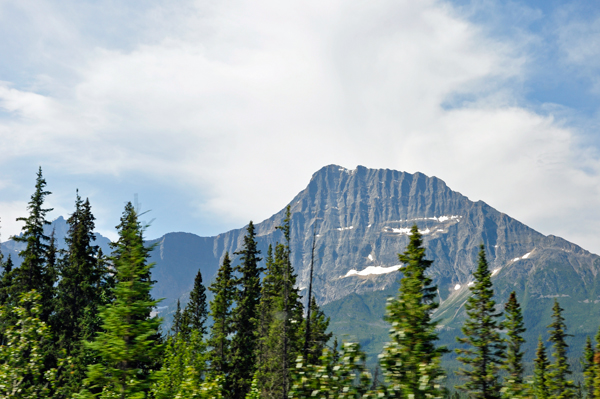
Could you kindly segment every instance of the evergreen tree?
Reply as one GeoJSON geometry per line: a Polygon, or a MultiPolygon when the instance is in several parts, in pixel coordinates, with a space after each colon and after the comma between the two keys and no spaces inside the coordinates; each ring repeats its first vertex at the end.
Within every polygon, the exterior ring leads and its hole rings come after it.
{"type": "Polygon", "coordinates": [[[255,369],[255,354],[257,343],[256,331],[257,325],[257,314],[261,291],[260,280],[261,269],[258,265],[260,251],[257,247],[255,229],[251,220],[244,240],[243,249],[235,254],[241,255],[241,264],[234,269],[239,273],[239,277],[236,281],[239,287],[236,294],[237,304],[232,315],[234,323],[233,328],[234,334],[231,345],[232,357],[230,378],[231,388],[231,395],[233,399],[243,399],[250,388],[255,369]]]}
{"type": "Polygon", "coordinates": [[[104,301],[102,294],[107,278],[107,271],[102,262],[98,246],[93,245],[95,238],[94,230],[95,224],[89,200],[83,201],[77,191],[74,211],[67,221],[69,227],[65,240],[67,248],[58,268],[61,277],[58,283],[56,291],[56,310],[51,323],[57,339],[57,349],[64,351],[66,355],[72,357],[73,368],[66,376],[66,384],[70,386],[71,392],[79,391],[82,381],[85,377],[88,365],[97,360],[93,355],[82,343],[92,338],[101,328],[98,312],[104,301]]]}
{"type": "Polygon", "coordinates": [[[200,269],[195,278],[193,289],[190,293],[190,298],[183,313],[183,329],[188,335],[190,331],[199,331],[201,338],[207,333],[206,322],[208,311],[207,312],[206,290],[202,282],[202,275],[200,269]]]}
{"type": "Polygon", "coordinates": [[[537,399],[549,399],[550,395],[548,384],[548,372],[549,362],[547,358],[545,346],[540,336],[538,343],[538,346],[536,352],[536,357],[534,360],[534,368],[533,391],[537,399]]]}
{"type": "Polygon", "coordinates": [[[471,294],[465,305],[468,317],[462,328],[465,338],[457,338],[458,342],[469,345],[470,349],[457,349],[456,352],[460,354],[458,360],[471,368],[469,370],[461,368],[458,373],[466,378],[466,383],[456,387],[469,393],[472,398],[479,399],[496,399],[501,397],[500,393],[501,385],[498,379],[498,370],[503,361],[505,347],[499,331],[500,326],[498,320],[502,312],[496,312],[490,272],[488,266],[483,245],[481,245],[477,270],[473,274],[475,279],[474,283],[470,288],[471,294]]]}
{"type": "Polygon", "coordinates": [[[594,354],[594,350],[592,344],[591,338],[587,335],[583,356],[581,360],[582,369],[584,378],[584,385],[586,397],[591,399],[594,395],[594,380],[595,374],[594,354]]]}
{"type": "Polygon", "coordinates": [[[176,337],[182,332],[183,318],[181,310],[180,302],[179,298],[177,301],[177,305],[175,313],[173,317],[173,320],[171,329],[171,333],[172,337],[176,337]]]}
{"type": "MultiPolygon", "coordinates": [[[[307,349],[307,356],[305,360],[306,364],[318,364],[320,356],[325,348],[327,343],[331,338],[333,334],[332,332],[326,333],[329,326],[330,318],[325,315],[318,305],[315,298],[312,297],[310,305],[311,309],[310,316],[310,330],[307,338],[308,342],[307,349]]],[[[304,325],[309,321],[305,320],[304,325]]],[[[302,330],[306,329],[305,325],[302,330]]]]}
{"type": "Polygon", "coordinates": [[[210,348],[209,356],[211,375],[219,375],[228,376],[231,369],[231,344],[229,335],[232,331],[231,310],[234,297],[234,282],[232,279],[232,269],[229,254],[225,253],[223,261],[215,280],[208,289],[214,294],[214,298],[210,303],[210,315],[213,321],[213,325],[211,329],[208,344],[210,348]]]}
{"type": "Polygon", "coordinates": [[[167,339],[162,367],[157,376],[157,381],[152,390],[153,398],[160,399],[184,398],[205,399],[211,399],[222,398],[222,380],[220,376],[203,379],[206,366],[205,345],[199,332],[195,330],[190,332],[186,340],[172,336],[167,339]]]}
{"type": "Polygon", "coordinates": [[[101,361],[89,367],[85,384],[86,388],[81,393],[81,397],[91,397],[140,398],[145,398],[157,375],[153,370],[161,353],[162,347],[157,337],[161,319],[151,316],[152,309],[160,302],[151,299],[150,292],[152,287],[151,272],[152,265],[147,262],[151,248],[145,248],[142,235],[143,230],[132,204],[128,202],[118,227],[119,240],[113,244],[114,250],[112,260],[116,276],[116,285],[114,291],[114,302],[101,309],[100,314],[103,329],[88,346],[100,355],[101,361]]]}
{"type": "Polygon", "coordinates": [[[49,237],[44,234],[43,227],[50,224],[45,217],[53,208],[43,208],[45,198],[50,192],[44,190],[46,182],[42,175],[41,166],[37,172],[35,191],[28,204],[29,216],[16,219],[25,223],[22,229],[22,235],[13,237],[14,241],[26,244],[26,248],[18,254],[23,259],[20,267],[14,270],[14,288],[13,293],[16,299],[23,294],[35,290],[40,296],[40,319],[46,324],[52,311],[52,296],[54,283],[53,276],[53,271],[49,270],[47,266],[48,245],[49,237]]]}
{"type": "Polygon", "coordinates": [[[571,373],[567,358],[567,354],[568,346],[564,340],[571,335],[566,333],[567,328],[565,324],[562,315],[563,310],[556,299],[553,306],[552,322],[548,327],[550,330],[550,337],[547,341],[552,342],[554,362],[549,366],[548,379],[549,394],[551,399],[568,399],[573,398],[575,393],[573,381],[566,379],[571,373]]]}
{"type": "Polygon", "coordinates": [[[593,364],[594,364],[593,368],[594,372],[593,383],[593,399],[600,399],[600,327],[595,337],[596,343],[595,352],[593,356],[593,364]]]}
{"type": "Polygon", "coordinates": [[[505,320],[502,326],[506,329],[507,339],[507,349],[505,362],[503,367],[506,371],[508,375],[506,376],[503,391],[506,398],[522,397],[525,393],[526,387],[523,382],[523,373],[524,371],[522,362],[523,354],[521,350],[521,345],[525,342],[522,336],[525,331],[520,305],[517,301],[515,291],[512,291],[505,306],[505,320]]]}
{"type": "Polygon", "coordinates": [[[7,259],[2,265],[2,271],[0,274],[0,306],[8,305],[10,303],[11,293],[13,289],[13,266],[14,266],[11,255],[9,254],[7,259]]]}
{"type": "Polygon", "coordinates": [[[381,364],[390,389],[402,398],[421,399],[442,397],[444,391],[439,381],[445,376],[440,364],[441,356],[446,352],[445,348],[436,347],[435,343],[437,339],[436,322],[432,321],[431,314],[439,306],[435,301],[437,288],[425,273],[434,261],[425,259],[425,251],[422,238],[417,226],[413,225],[408,246],[404,253],[397,256],[404,265],[398,296],[387,303],[386,319],[392,326],[390,330],[390,341],[384,348],[381,358],[381,364]]]}
{"type": "MultiPolygon", "coordinates": [[[[41,296],[33,290],[29,293],[21,294],[19,302],[9,311],[13,313],[12,319],[20,320],[17,324],[10,326],[3,331],[8,344],[0,346],[0,397],[4,398],[25,399],[35,399],[49,396],[51,384],[48,378],[53,373],[45,373],[43,350],[51,340],[51,333],[47,325],[40,318],[41,310],[39,303],[41,296]]],[[[5,306],[1,306],[0,311],[0,318],[5,319],[10,318],[5,314],[10,310],[5,306]]]]}
{"type": "Polygon", "coordinates": [[[283,244],[277,244],[274,259],[269,259],[271,254],[267,258],[267,271],[264,281],[260,304],[259,343],[257,349],[256,374],[257,386],[263,398],[280,398],[284,396],[289,388],[289,367],[301,353],[303,341],[302,327],[303,317],[302,304],[297,290],[294,286],[296,281],[296,276],[287,257],[289,253],[283,244]]]}

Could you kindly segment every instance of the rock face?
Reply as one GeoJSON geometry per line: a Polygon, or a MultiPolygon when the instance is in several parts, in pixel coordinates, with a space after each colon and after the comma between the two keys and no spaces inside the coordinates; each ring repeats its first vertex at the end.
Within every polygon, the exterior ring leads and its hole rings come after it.
{"type": "MultiPolygon", "coordinates": [[[[515,290],[524,309],[530,336],[545,332],[553,300],[557,298],[568,312],[567,321],[577,342],[586,334],[593,334],[598,327],[595,315],[600,311],[599,283],[600,257],[558,237],[545,236],[482,202],[474,202],[449,188],[438,178],[396,171],[358,167],[352,171],[331,164],[316,172],[306,188],[290,202],[292,218],[292,262],[298,274],[298,284],[306,295],[313,231],[316,227],[314,294],[332,317],[332,329],[339,335],[361,340],[375,353],[386,338],[387,326],[382,320],[387,296],[394,295],[401,275],[397,253],[403,252],[409,240],[408,231],[416,223],[423,235],[428,258],[435,260],[430,273],[438,287],[441,305],[436,315],[451,344],[464,318],[464,305],[481,243],[485,245],[488,261],[492,270],[497,303],[504,303],[510,291],[515,290]]],[[[241,248],[245,229],[236,229],[208,239],[182,233],[167,234],[159,240],[152,257],[157,264],[152,275],[156,278],[155,297],[165,297],[167,305],[191,289],[193,278],[198,269],[202,270],[205,283],[211,281],[226,250],[231,254],[241,248]]],[[[268,246],[284,239],[276,227],[283,222],[285,210],[256,225],[258,244],[264,255],[268,246]]]]}
{"type": "MultiPolygon", "coordinates": [[[[583,341],[584,334],[594,334],[598,327],[597,316],[600,310],[600,257],[558,237],[545,236],[482,202],[474,202],[449,188],[439,178],[384,169],[370,169],[360,166],[352,170],[329,164],[314,174],[307,187],[290,202],[292,218],[291,247],[293,265],[298,274],[298,283],[305,295],[308,280],[313,230],[316,234],[314,293],[318,301],[332,317],[332,329],[342,337],[361,340],[372,353],[377,353],[386,337],[388,327],[382,320],[386,298],[396,292],[401,272],[397,254],[403,252],[409,240],[408,231],[414,223],[421,230],[429,259],[435,260],[430,272],[438,287],[440,306],[436,314],[447,343],[453,342],[464,319],[464,303],[469,293],[468,286],[475,268],[480,244],[485,244],[488,261],[494,273],[493,280],[497,303],[503,303],[514,289],[524,310],[530,342],[534,342],[549,323],[552,301],[559,299],[575,342],[583,341]]],[[[155,298],[165,298],[163,306],[170,306],[179,298],[186,299],[198,270],[202,271],[205,284],[209,284],[214,277],[226,251],[231,255],[242,247],[245,227],[212,237],[201,237],[187,233],[170,233],[153,242],[157,245],[152,254],[155,298]]],[[[283,223],[285,208],[266,220],[255,224],[259,248],[265,256],[268,245],[283,240],[282,233],[275,227],[283,223]]],[[[233,265],[239,264],[233,255],[233,265]]]]}

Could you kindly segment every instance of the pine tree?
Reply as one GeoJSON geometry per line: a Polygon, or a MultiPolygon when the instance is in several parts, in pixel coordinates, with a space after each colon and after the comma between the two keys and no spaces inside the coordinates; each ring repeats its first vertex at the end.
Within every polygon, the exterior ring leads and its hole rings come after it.
{"type": "Polygon", "coordinates": [[[26,248],[18,254],[23,259],[20,267],[14,270],[14,288],[13,293],[15,298],[34,289],[41,296],[39,304],[41,308],[40,319],[46,324],[52,311],[52,295],[54,283],[52,271],[48,270],[47,263],[47,258],[49,246],[47,242],[51,239],[43,233],[44,226],[51,224],[45,218],[47,213],[54,209],[43,207],[45,198],[51,192],[43,190],[47,183],[42,175],[41,166],[37,172],[35,191],[28,204],[29,216],[17,218],[17,221],[23,221],[22,235],[13,237],[14,241],[26,244],[26,248]]]}
{"type": "Polygon", "coordinates": [[[533,391],[534,394],[537,399],[548,399],[550,395],[548,384],[549,361],[548,361],[544,344],[540,336],[538,343],[538,346],[536,352],[536,357],[534,360],[534,368],[533,391]]]}
{"type": "Polygon", "coordinates": [[[302,304],[297,290],[294,286],[296,281],[296,276],[287,257],[288,252],[284,244],[276,244],[275,255],[272,260],[269,252],[267,259],[267,272],[264,279],[260,305],[259,326],[259,341],[257,349],[256,374],[257,384],[263,398],[282,398],[289,388],[289,368],[301,353],[303,341],[302,326],[303,318],[302,304]]]}
{"type": "Polygon", "coordinates": [[[522,397],[526,391],[526,387],[523,382],[523,373],[524,371],[522,362],[523,354],[521,347],[525,341],[522,336],[525,331],[520,305],[517,301],[515,291],[512,291],[505,306],[505,320],[502,325],[506,329],[507,339],[507,349],[505,362],[503,368],[507,373],[503,389],[504,395],[507,398],[522,397]]]}
{"type": "MultiPolygon", "coordinates": [[[[231,344],[229,336],[232,331],[231,309],[234,297],[234,282],[232,279],[232,269],[229,254],[225,253],[223,261],[216,278],[209,288],[214,295],[213,299],[210,303],[210,315],[213,321],[213,325],[211,329],[208,344],[210,348],[209,357],[211,375],[219,375],[228,376],[231,369],[231,344]]],[[[230,386],[226,382],[225,386],[230,386]]]]}
{"type": "Polygon", "coordinates": [[[592,344],[591,338],[587,335],[583,356],[581,360],[582,369],[584,378],[584,385],[586,397],[591,399],[594,395],[594,380],[595,374],[594,354],[594,350],[592,344]]]}
{"type": "Polygon", "coordinates": [[[89,340],[100,330],[99,307],[103,305],[104,300],[102,294],[108,275],[107,271],[102,262],[98,246],[93,245],[95,238],[94,230],[95,224],[89,200],[83,201],[77,191],[74,212],[66,221],[69,227],[65,240],[67,248],[58,266],[60,277],[56,290],[56,309],[51,321],[54,333],[57,338],[57,349],[64,351],[66,355],[73,358],[73,367],[67,375],[65,384],[69,385],[72,393],[79,391],[82,381],[85,377],[88,365],[97,360],[83,344],[84,340],[89,340]]]}
{"type": "Polygon", "coordinates": [[[412,225],[409,246],[404,253],[397,256],[404,265],[403,270],[404,276],[401,280],[398,296],[387,303],[386,320],[393,325],[390,330],[390,341],[384,348],[381,358],[381,364],[390,389],[398,393],[400,397],[420,399],[442,397],[443,389],[439,383],[445,374],[440,364],[441,357],[447,350],[434,345],[437,339],[436,322],[432,321],[431,314],[438,307],[435,298],[437,288],[425,273],[434,261],[425,259],[425,252],[421,235],[416,225],[412,225]]]}
{"type": "Polygon", "coordinates": [[[465,306],[468,317],[462,328],[465,338],[457,338],[458,342],[469,345],[470,349],[457,349],[456,352],[460,354],[458,360],[464,364],[471,367],[469,370],[461,368],[458,373],[466,378],[466,383],[456,387],[469,393],[472,398],[479,399],[496,399],[501,397],[500,391],[501,385],[498,379],[498,370],[503,361],[505,347],[499,331],[500,326],[498,320],[502,312],[496,312],[490,272],[488,266],[483,245],[481,245],[477,270],[473,274],[475,279],[474,283],[470,288],[471,294],[465,306]]]}
{"type": "Polygon", "coordinates": [[[600,399],[600,327],[595,337],[596,343],[595,352],[593,358],[594,367],[593,368],[594,372],[593,383],[593,399],[600,399]]]}
{"type": "Polygon", "coordinates": [[[183,330],[187,335],[191,331],[198,331],[201,337],[203,337],[207,333],[206,322],[208,311],[207,312],[206,290],[202,282],[202,275],[200,269],[195,278],[193,289],[190,293],[190,298],[183,313],[183,330]]]}
{"type": "Polygon", "coordinates": [[[241,264],[234,269],[239,273],[239,277],[236,281],[239,288],[236,296],[237,304],[233,312],[233,318],[234,324],[233,328],[234,334],[231,345],[232,357],[230,378],[231,386],[231,394],[233,399],[243,399],[250,388],[255,369],[255,354],[257,343],[256,331],[257,325],[257,314],[261,291],[260,280],[261,269],[257,264],[262,259],[258,256],[260,252],[257,247],[255,229],[251,220],[244,240],[243,249],[235,254],[241,255],[241,264]]]}
{"type": "Polygon", "coordinates": [[[571,335],[566,333],[567,328],[565,324],[562,315],[563,310],[560,306],[556,299],[553,306],[552,322],[548,327],[550,330],[550,337],[547,341],[552,342],[554,362],[549,366],[548,379],[548,386],[551,399],[572,399],[575,393],[573,381],[566,379],[571,373],[567,358],[567,354],[568,346],[564,340],[571,335]]]}
{"type": "Polygon", "coordinates": [[[183,318],[180,304],[180,300],[178,298],[177,303],[177,305],[176,310],[174,314],[173,319],[171,330],[171,334],[173,337],[177,337],[182,331],[183,318]]]}
{"type": "MultiPolygon", "coordinates": [[[[332,332],[326,333],[329,326],[330,318],[325,315],[318,305],[315,298],[313,296],[310,305],[311,310],[310,315],[310,330],[306,339],[308,340],[307,349],[307,354],[305,362],[308,364],[317,364],[322,353],[325,348],[327,343],[331,338],[333,334],[332,332]]],[[[309,320],[307,318],[304,322],[305,326],[309,320]]],[[[302,328],[305,330],[306,326],[302,328]]]]}
{"type": "Polygon", "coordinates": [[[152,265],[147,262],[151,248],[145,247],[142,235],[143,230],[132,204],[128,203],[118,226],[119,240],[113,244],[114,250],[112,260],[116,276],[116,285],[114,291],[115,301],[100,310],[103,329],[88,346],[100,355],[101,361],[89,367],[85,384],[86,388],[81,393],[80,397],[92,397],[139,398],[145,398],[157,375],[153,370],[162,348],[158,338],[158,331],[161,319],[151,316],[152,309],[156,307],[159,301],[152,300],[150,293],[152,287],[151,272],[152,265]]]}

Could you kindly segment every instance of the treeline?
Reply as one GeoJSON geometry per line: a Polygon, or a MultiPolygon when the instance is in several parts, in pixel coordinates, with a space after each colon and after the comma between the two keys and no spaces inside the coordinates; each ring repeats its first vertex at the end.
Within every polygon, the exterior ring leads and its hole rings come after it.
{"type": "Polygon", "coordinates": [[[149,258],[152,248],[144,245],[143,235],[144,229],[132,204],[126,205],[117,228],[118,240],[111,244],[112,254],[104,254],[94,243],[95,220],[88,200],[76,195],[74,211],[67,220],[66,249],[58,250],[54,234],[45,237],[46,215],[52,210],[44,207],[45,198],[50,194],[40,168],[37,175],[35,190],[28,205],[29,216],[17,219],[24,222],[21,235],[12,239],[26,245],[19,255],[23,259],[20,267],[14,269],[12,258],[0,256],[0,398],[242,398],[260,391],[263,397],[287,397],[296,358],[303,355],[311,363],[317,362],[331,335],[327,330],[329,321],[313,299],[306,313],[296,286],[296,274],[290,262],[290,215],[288,210],[281,229],[284,242],[269,248],[266,255],[266,268],[262,267],[253,224],[249,223],[241,250],[236,252],[241,264],[233,267],[229,253],[225,255],[215,280],[208,288],[215,296],[209,304],[201,273],[197,273],[189,301],[183,310],[178,302],[171,331],[161,332],[161,319],[154,314],[158,303],[150,294],[153,283],[149,258]],[[208,329],[209,316],[214,324],[208,329]]]}
{"type": "MultiPolygon", "coordinates": [[[[433,261],[425,259],[425,249],[417,225],[411,229],[409,246],[398,258],[403,265],[399,294],[388,301],[385,319],[390,323],[390,339],[373,374],[365,368],[365,355],[357,343],[338,344],[327,331],[329,321],[309,294],[307,310],[296,286],[296,274],[290,260],[290,208],[280,229],[284,241],[268,248],[263,269],[253,223],[249,223],[242,247],[236,254],[240,263],[234,266],[226,253],[215,279],[208,288],[214,295],[209,304],[200,271],[196,276],[188,304],[183,309],[178,301],[170,332],[162,332],[155,310],[159,302],[151,297],[152,280],[149,256],[152,248],[144,246],[143,227],[131,202],[125,206],[111,254],[105,254],[94,244],[94,219],[89,201],[76,195],[74,213],[69,216],[65,250],[57,250],[55,236],[44,236],[45,216],[51,209],[44,208],[46,182],[40,168],[28,209],[21,236],[14,239],[25,244],[21,266],[14,269],[11,257],[0,259],[0,398],[236,398],[387,398],[422,399],[459,396],[445,388],[445,371],[440,362],[448,350],[436,344],[438,339],[437,324],[431,317],[437,307],[436,288],[427,272],[433,261]]],[[[532,376],[525,376],[522,347],[525,328],[520,306],[513,291],[504,307],[495,303],[488,262],[482,245],[469,299],[465,305],[467,316],[457,350],[463,384],[456,387],[465,396],[484,399],[530,398],[543,399],[600,398],[600,331],[596,348],[588,337],[583,360],[584,386],[570,380],[566,327],[559,302],[554,302],[552,322],[548,327],[552,349],[551,357],[540,337],[532,376]]]]}

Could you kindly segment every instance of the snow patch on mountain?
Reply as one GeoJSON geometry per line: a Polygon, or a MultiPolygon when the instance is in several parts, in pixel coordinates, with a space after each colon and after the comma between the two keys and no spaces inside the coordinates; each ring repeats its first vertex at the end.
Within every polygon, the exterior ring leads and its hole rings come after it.
{"type": "Polygon", "coordinates": [[[533,250],[520,257],[518,257],[511,260],[514,262],[519,260],[523,260],[528,258],[533,252],[533,250]]]}
{"type": "Polygon", "coordinates": [[[394,272],[400,269],[404,265],[395,265],[387,267],[383,266],[369,266],[363,270],[359,271],[352,269],[347,272],[345,276],[341,277],[359,276],[378,275],[394,272]]]}

